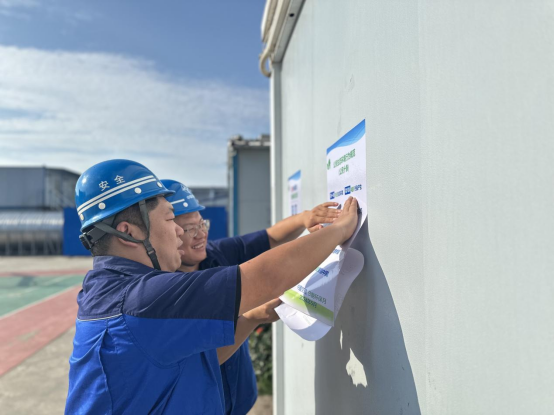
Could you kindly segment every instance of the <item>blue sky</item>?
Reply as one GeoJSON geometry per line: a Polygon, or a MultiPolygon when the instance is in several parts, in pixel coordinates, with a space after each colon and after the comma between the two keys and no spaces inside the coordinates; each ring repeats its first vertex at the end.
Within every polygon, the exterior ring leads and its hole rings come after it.
{"type": "Polygon", "coordinates": [[[258,56],[261,51],[260,29],[264,0],[204,0],[200,1],[174,0],[91,0],[0,0],[0,165],[42,165],[66,168],[80,172],[97,162],[112,158],[131,158],[144,163],[160,177],[172,177],[192,186],[226,185],[226,141],[234,133],[254,137],[269,131],[269,83],[258,71],[258,56]]]}

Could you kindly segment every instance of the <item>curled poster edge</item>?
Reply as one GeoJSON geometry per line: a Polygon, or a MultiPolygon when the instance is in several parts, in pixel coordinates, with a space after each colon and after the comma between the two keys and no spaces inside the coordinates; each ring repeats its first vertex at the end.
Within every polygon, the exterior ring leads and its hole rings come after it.
{"type": "MultiPolygon", "coordinates": [[[[284,323],[294,332],[304,339],[310,341],[315,341],[320,339],[328,333],[332,326],[322,322],[284,303],[274,309],[284,323]]],[[[348,249],[345,258],[345,262],[337,279],[341,279],[347,284],[335,296],[336,315],[338,315],[343,300],[349,288],[362,269],[364,264],[364,257],[358,250],[352,249],[348,249]]]]}
{"type": "Polygon", "coordinates": [[[305,340],[314,341],[321,339],[332,327],[309,316],[293,308],[286,304],[280,304],[275,310],[283,322],[293,331],[305,340]]]}

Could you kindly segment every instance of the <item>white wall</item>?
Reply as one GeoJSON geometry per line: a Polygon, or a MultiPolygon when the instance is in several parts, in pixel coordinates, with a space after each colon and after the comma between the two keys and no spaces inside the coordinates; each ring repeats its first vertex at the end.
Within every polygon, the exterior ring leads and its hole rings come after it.
{"type": "MultiPolygon", "coordinates": [[[[282,392],[285,413],[554,413],[554,2],[534,0],[346,1],[306,0],[281,66],[280,110],[282,119],[281,190],[285,194],[288,175],[302,169],[302,208],[307,209],[326,200],[325,149],[362,120],[366,118],[368,175],[368,226],[353,246],[364,253],[366,266],[349,291],[333,330],[317,343],[306,342],[285,328],[282,392]]],[[[288,215],[287,197],[281,199],[283,215],[288,215]]]]}

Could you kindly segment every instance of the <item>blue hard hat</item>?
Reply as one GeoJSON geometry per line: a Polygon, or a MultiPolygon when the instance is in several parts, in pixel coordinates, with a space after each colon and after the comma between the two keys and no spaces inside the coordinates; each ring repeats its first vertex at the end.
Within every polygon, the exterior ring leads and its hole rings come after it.
{"type": "Polygon", "coordinates": [[[198,211],[205,210],[204,206],[200,205],[198,201],[188,187],[181,183],[173,180],[165,179],[160,182],[167,188],[175,193],[171,195],[166,195],[166,199],[173,205],[175,217],[181,215],[198,211]]]}
{"type": "Polygon", "coordinates": [[[93,225],[110,217],[142,200],[150,199],[159,195],[172,195],[174,191],[167,189],[153,173],[142,164],[130,160],[120,159],[115,159],[99,163],[86,170],[78,179],[75,190],[76,194],[75,198],[77,210],[81,223],[81,232],[93,225]]]}

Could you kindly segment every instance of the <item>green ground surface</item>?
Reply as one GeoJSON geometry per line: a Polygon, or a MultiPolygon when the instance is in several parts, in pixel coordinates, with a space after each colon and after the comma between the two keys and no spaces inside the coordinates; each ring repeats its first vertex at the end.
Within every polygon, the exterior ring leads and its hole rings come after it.
{"type": "Polygon", "coordinates": [[[82,283],[84,275],[71,275],[45,276],[26,276],[22,275],[18,276],[0,277],[0,316],[4,315],[12,311],[60,292],[68,288],[82,283]]]}

